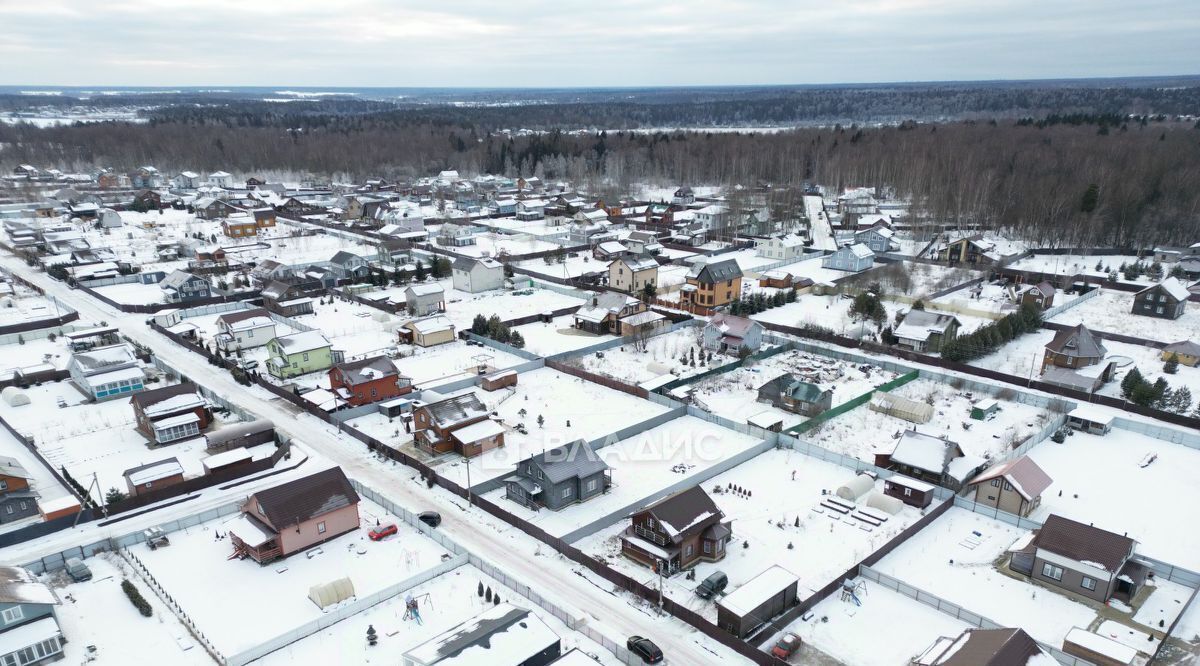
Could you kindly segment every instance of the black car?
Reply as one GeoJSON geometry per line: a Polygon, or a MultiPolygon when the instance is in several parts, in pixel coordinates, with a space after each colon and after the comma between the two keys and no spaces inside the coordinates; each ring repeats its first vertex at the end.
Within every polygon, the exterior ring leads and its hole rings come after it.
{"type": "Polygon", "coordinates": [[[638,656],[646,663],[651,664],[663,662],[663,653],[657,645],[647,638],[635,635],[627,639],[627,649],[634,654],[638,656]]]}
{"type": "Polygon", "coordinates": [[[441,517],[439,513],[431,511],[427,511],[419,514],[418,519],[434,529],[439,526],[441,522],[441,517]]]}

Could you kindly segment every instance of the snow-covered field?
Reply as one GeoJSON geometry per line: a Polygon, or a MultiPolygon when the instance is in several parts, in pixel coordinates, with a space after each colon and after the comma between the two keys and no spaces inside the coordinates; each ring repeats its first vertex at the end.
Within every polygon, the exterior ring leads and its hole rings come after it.
{"type": "Polygon", "coordinates": [[[595,353],[582,355],[573,359],[572,363],[594,373],[615,378],[629,384],[637,385],[668,374],[684,377],[704,372],[714,365],[721,365],[733,361],[736,357],[714,352],[712,358],[701,366],[699,356],[706,352],[700,343],[701,327],[684,327],[676,330],[658,335],[646,340],[646,351],[637,351],[633,343],[595,353]],[[679,362],[684,354],[695,354],[697,360],[694,366],[679,362]]]}
{"type": "MultiPolygon", "coordinates": [[[[835,295],[798,294],[796,301],[752,315],[755,320],[787,326],[800,327],[806,325],[815,325],[830,329],[839,334],[854,337],[874,335],[878,327],[871,321],[857,322],[851,317],[850,310],[853,300],[850,296],[835,295]]],[[[951,313],[945,313],[954,315],[961,324],[960,333],[966,333],[990,322],[989,318],[951,313]]],[[[888,314],[885,326],[894,324],[898,314],[910,311],[908,304],[884,299],[883,305],[888,314]]],[[[933,313],[940,312],[933,307],[927,307],[926,311],[933,313]]]]}
{"type": "Polygon", "coordinates": [[[308,597],[310,587],[348,576],[360,598],[440,564],[444,548],[365,498],[359,503],[360,528],[318,546],[321,553],[310,558],[300,554],[262,567],[251,559],[229,560],[233,548],[228,538],[216,539],[215,533],[227,534],[227,523],[237,518],[234,514],[171,534],[171,546],[152,551],[143,543],[130,548],[214,645],[225,655],[235,654],[324,615],[308,597]],[[367,539],[367,530],[378,521],[396,523],[400,533],[377,543],[367,539]],[[263,600],[270,600],[270,612],[263,612],[263,600]],[[212,593],[217,582],[221,593],[212,593]]]}
{"type": "Polygon", "coordinates": [[[125,283],[93,287],[93,290],[119,304],[136,305],[144,305],[164,303],[164,290],[157,284],[144,284],[140,282],[125,283]]]}
{"type": "MultiPolygon", "coordinates": [[[[491,450],[471,460],[470,466],[471,485],[511,472],[518,461],[552,447],[581,438],[591,441],[668,411],[666,407],[547,368],[542,368],[519,375],[517,386],[492,392],[477,391],[481,399],[506,427],[505,446],[491,450]],[[519,424],[524,424],[528,434],[521,434],[514,429],[519,424]],[[543,426],[537,425],[539,416],[543,418],[543,426]]],[[[467,484],[467,462],[457,456],[447,456],[437,468],[438,473],[461,484],[467,484]]]]}
{"type": "Polygon", "coordinates": [[[475,244],[452,248],[454,252],[476,257],[489,256],[495,257],[502,254],[517,255],[548,251],[561,247],[560,245],[534,237],[534,235],[509,235],[492,232],[485,232],[474,235],[475,244]]]}
{"type": "Polygon", "coordinates": [[[57,337],[55,341],[48,338],[33,338],[22,335],[23,343],[0,345],[0,379],[9,379],[15,370],[48,364],[57,369],[65,369],[69,363],[71,354],[63,338],[57,337]]]}
{"type": "Polygon", "coordinates": [[[109,666],[138,663],[151,663],[210,666],[214,661],[144,581],[134,576],[129,564],[112,553],[104,553],[85,562],[93,574],[93,580],[79,583],[73,582],[62,572],[45,580],[53,586],[63,603],[54,609],[61,629],[68,641],[64,647],[64,662],[73,664],[89,662],[98,666],[109,666]],[[120,586],[123,578],[130,578],[153,609],[151,618],[143,617],[128,600],[120,586]],[[89,659],[89,646],[95,646],[94,659],[89,659]]]}
{"type": "Polygon", "coordinates": [[[297,663],[353,664],[396,663],[400,655],[435,636],[483,612],[492,606],[476,594],[480,582],[504,601],[531,611],[551,628],[561,639],[561,649],[564,654],[574,647],[597,658],[598,664],[615,665],[621,663],[596,643],[569,628],[554,616],[471,565],[464,565],[339,623],[253,662],[259,666],[290,666],[297,663]],[[421,622],[405,618],[405,599],[410,596],[418,602],[421,622]],[[370,648],[365,639],[368,626],[375,627],[379,644],[370,648]]]}
{"type": "Polygon", "coordinates": [[[393,360],[401,373],[411,378],[418,389],[429,388],[477,374],[480,364],[494,370],[505,369],[526,362],[523,358],[489,347],[471,346],[460,340],[454,342],[426,348],[405,345],[398,348],[402,356],[393,360]]]}
{"type": "Polygon", "coordinates": [[[557,511],[545,509],[536,512],[504,499],[505,490],[501,488],[484,496],[506,510],[529,521],[555,536],[561,536],[695,474],[758,443],[756,438],[731,431],[692,416],[684,416],[632,437],[597,449],[597,453],[610,466],[613,484],[608,493],[557,511]]]}
{"type": "MultiPolygon", "coordinates": [[[[1007,267],[1019,270],[1065,275],[1081,274],[1096,278],[1106,278],[1110,271],[1118,271],[1118,279],[1124,282],[1149,283],[1154,281],[1144,275],[1133,281],[1125,280],[1123,275],[1119,275],[1119,269],[1122,264],[1133,264],[1138,262],[1138,257],[1131,255],[1033,255],[1012,263],[1007,267]],[[1098,263],[1102,270],[1095,270],[1098,263]]],[[[1153,258],[1143,258],[1143,262],[1148,265],[1152,262],[1153,258]]]]}
{"type": "MultiPolygon", "coordinates": [[[[37,494],[39,503],[67,496],[71,493],[56,480],[46,467],[36,457],[31,451],[9,433],[7,429],[0,428],[0,455],[16,459],[30,476],[29,480],[30,490],[37,494]]],[[[1,412],[8,423],[19,429],[23,429],[30,424],[18,417],[23,416],[19,411],[1,412]]]]}
{"type": "MultiPolygon", "coordinates": [[[[977,287],[957,290],[929,302],[936,308],[940,305],[953,312],[961,308],[970,310],[994,313],[997,317],[1019,309],[1011,299],[1008,287],[990,283],[983,283],[977,287]]],[[[1054,306],[1060,306],[1077,299],[1079,295],[1058,290],[1054,296],[1054,306]]]]}
{"type": "Polygon", "coordinates": [[[897,376],[876,366],[852,363],[797,350],[793,350],[755,361],[748,367],[739,367],[731,371],[703,379],[692,385],[691,395],[695,404],[708,411],[738,422],[745,422],[752,416],[765,412],[784,418],[784,429],[806,421],[806,417],[758,401],[758,389],[771,380],[785,373],[790,373],[800,379],[833,391],[832,406],[842,404],[897,376]]]}
{"type": "MultiPolygon", "coordinates": [[[[469,329],[475,316],[482,315],[486,318],[496,315],[505,320],[509,320],[556,310],[583,305],[586,292],[580,292],[578,298],[547,289],[538,289],[513,291],[499,290],[477,293],[469,293],[453,289],[451,279],[438,281],[445,293],[446,310],[445,315],[459,330],[469,329]]],[[[362,297],[370,299],[385,298],[395,304],[404,303],[406,286],[396,285],[389,288],[362,293],[362,297]]]]}
{"type": "Polygon", "coordinates": [[[795,632],[805,644],[810,644],[848,664],[855,666],[902,666],[926,649],[939,637],[956,636],[965,629],[974,627],[932,607],[863,579],[855,579],[866,584],[865,593],[859,593],[861,607],[850,601],[842,601],[840,592],[836,592],[813,608],[808,620],[798,619],[786,627],[785,631],[795,632]]]}
{"type": "Polygon", "coordinates": [[[1077,432],[1060,444],[1047,440],[1028,454],[1055,482],[1043,493],[1041,505],[1031,517],[1039,521],[1051,514],[1057,514],[1119,533],[1127,533],[1139,542],[1138,552],[1194,570],[1200,570],[1200,532],[1182,527],[1196,522],[1196,508],[1200,506],[1200,450],[1152,438],[1122,429],[1113,429],[1108,435],[1100,436],[1077,432]],[[1146,467],[1139,466],[1152,455],[1157,457],[1146,467]]]}
{"type": "Polygon", "coordinates": [[[565,256],[563,262],[546,263],[545,259],[532,259],[520,262],[517,265],[533,273],[559,279],[574,279],[587,274],[606,273],[608,262],[593,258],[591,252],[576,252],[565,256]]]}
{"type": "MultiPolygon", "coordinates": [[[[157,449],[149,448],[147,439],[135,429],[134,413],[127,398],[88,404],[83,395],[69,383],[65,381],[32,387],[25,391],[31,401],[29,405],[14,407],[0,401],[0,413],[20,430],[34,436],[36,446],[43,457],[55,467],[65,466],[72,476],[87,486],[95,473],[102,493],[114,487],[126,493],[126,485],[122,474],[127,469],[172,457],[177,457],[187,477],[203,474],[202,460],[206,457],[204,438],[200,437],[157,449]],[[61,398],[67,406],[59,408],[57,401],[61,398]]],[[[270,454],[274,445],[252,448],[257,458],[270,454]]]]}
{"type": "MultiPolygon", "coordinates": [[[[732,525],[733,536],[723,561],[697,564],[695,581],[679,574],[665,581],[666,594],[711,619],[715,619],[716,606],[695,596],[694,589],[707,575],[720,570],[730,578],[727,594],[775,563],[798,576],[800,599],[806,598],[921,517],[918,510],[908,506],[879,527],[867,531],[851,518],[853,524],[830,518],[831,513],[814,513],[822,498],[822,490],[831,493],[854,476],[854,471],[786,449],[772,449],[702,484],[732,525]],[[731,484],[748,489],[752,495],[746,498],[730,492],[712,493],[713,488],[725,488],[731,484]]],[[[622,521],[575,544],[586,552],[603,557],[614,567],[643,582],[656,584],[654,573],[620,554],[620,535],[629,522],[622,521]]],[[[882,481],[876,488],[882,493],[882,481]]]]}
{"type": "Polygon", "coordinates": [[[874,567],[880,571],[988,618],[1002,626],[1023,628],[1037,640],[1060,646],[1063,638],[1072,627],[1087,627],[1098,615],[1093,609],[1056,592],[1001,573],[995,567],[1008,548],[1029,532],[960,508],[951,508],[948,512],[906,541],[874,567]],[[976,531],[979,545],[973,547],[966,541],[976,531]]]}
{"type": "Polygon", "coordinates": [[[10,297],[12,301],[6,301],[0,307],[0,327],[13,325],[53,318],[66,314],[66,311],[62,311],[51,301],[20,285],[15,285],[15,294],[10,297]]]}
{"type": "Polygon", "coordinates": [[[1104,290],[1100,295],[1093,297],[1053,318],[1052,322],[1073,326],[1081,323],[1092,330],[1144,338],[1168,343],[1186,340],[1196,340],[1200,335],[1200,306],[1189,304],[1180,318],[1175,320],[1156,318],[1132,314],[1134,293],[1104,290]]]}
{"type": "Polygon", "coordinates": [[[945,437],[959,444],[967,455],[992,458],[1015,447],[1044,426],[1048,416],[1042,410],[1020,403],[998,399],[1002,410],[991,419],[979,421],[969,418],[972,402],[990,396],[970,394],[943,383],[924,379],[917,379],[891,392],[897,395],[934,406],[934,415],[926,424],[913,424],[903,419],[871,410],[866,404],[823,423],[801,436],[823,447],[872,463],[876,453],[892,453],[897,436],[905,430],[915,428],[922,433],[945,437]]]}

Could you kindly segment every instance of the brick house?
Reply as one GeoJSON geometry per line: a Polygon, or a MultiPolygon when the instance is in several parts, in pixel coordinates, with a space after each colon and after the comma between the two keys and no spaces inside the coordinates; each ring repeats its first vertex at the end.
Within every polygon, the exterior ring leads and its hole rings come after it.
{"type": "Polygon", "coordinates": [[[396,397],[412,392],[413,388],[411,379],[402,375],[393,362],[385,356],[379,356],[335,365],[329,372],[331,390],[352,406],[358,406],[396,397]]]}
{"type": "Polygon", "coordinates": [[[699,561],[715,562],[725,558],[727,544],[732,534],[729,521],[724,520],[724,514],[700,486],[694,486],[662,499],[634,513],[631,518],[631,524],[622,534],[622,554],[639,563],[661,572],[668,576],[691,567],[699,561]]]}
{"type": "Polygon", "coordinates": [[[358,505],[360,498],[340,468],[334,467],[250,495],[240,508],[242,514],[225,524],[236,556],[249,557],[261,565],[306,549],[357,529],[360,523],[358,505]]]}

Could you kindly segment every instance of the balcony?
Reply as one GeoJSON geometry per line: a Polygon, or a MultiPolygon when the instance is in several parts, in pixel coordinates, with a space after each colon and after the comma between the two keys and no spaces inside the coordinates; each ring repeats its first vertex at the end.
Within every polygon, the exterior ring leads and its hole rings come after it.
{"type": "Polygon", "coordinates": [[[668,546],[672,545],[670,540],[660,534],[641,525],[634,525],[634,534],[643,539],[661,546],[668,546]]]}

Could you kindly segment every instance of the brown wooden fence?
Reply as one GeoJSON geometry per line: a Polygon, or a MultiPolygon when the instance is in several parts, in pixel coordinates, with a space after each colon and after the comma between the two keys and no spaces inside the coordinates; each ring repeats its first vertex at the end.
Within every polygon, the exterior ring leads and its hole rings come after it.
{"type": "Polygon", "coordinates": [[[554,360],[545,360],[545,366],[559,371],[609,388],[618,391],[644,399],[648,399],[649,391],[643,388],[625,383],[617,379],[593,373],[577,366],[554,360]]]}

